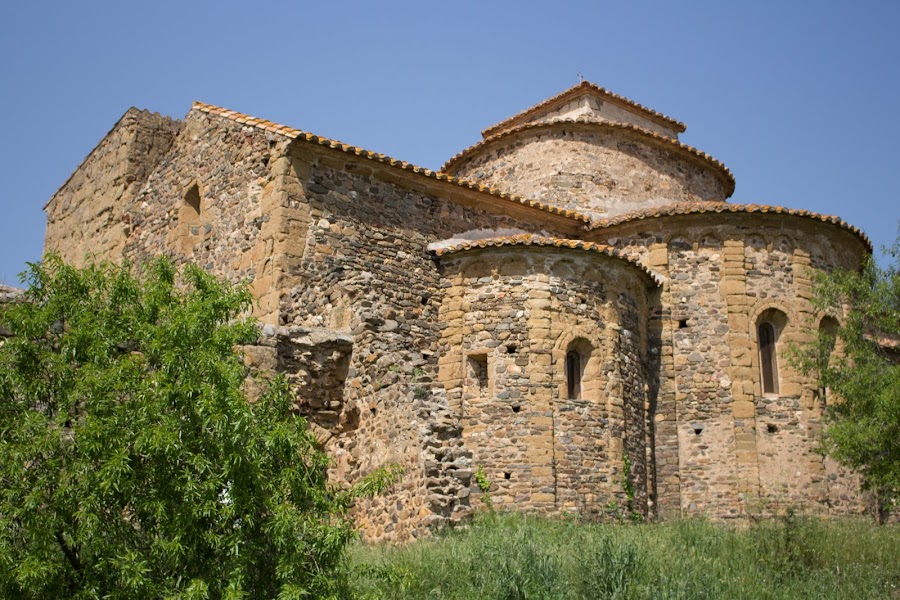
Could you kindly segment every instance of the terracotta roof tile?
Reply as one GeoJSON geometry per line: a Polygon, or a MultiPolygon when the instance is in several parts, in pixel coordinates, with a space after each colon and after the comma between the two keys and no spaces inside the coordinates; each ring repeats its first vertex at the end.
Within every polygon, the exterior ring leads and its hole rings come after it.
{"type": "Polygon", "coordinates": [[[549,237],[526,233],[517,235],[496,237],[463,242],[450,246],[431,250],[437,257],[464,251],[491,247],[514,246],[519,245],[564,248],[595,252],[630,263],[645,273],[658,285],[660,281],[657,275],[647,268],[643,264],[611,246],[580,240],[549,237]]]}
{"type": "Polygon", "coordinates": [[[535,208],[554,215],[559,215],[583,225],[590,223],[590,217],[575,211],[564,209],[525,198],[440,172],[430,170],[378,153],[370,151],[303,131],[219,107],[195,101],[192,108],[202,112],[222,117],[292,139],[301,140],[336,149],[424,176],[435,180],[447,182],[460,187],[488,194],[493,197],[521,205],[535,208]]]}
{"type": "Polygon", "coordinates": [[[674,130],[679,133],[686,131],[686,125],[661,113],[633,101],[623,96],[614,93],[588,81],[583,81],[577,85],[512,116],[482,131],[484,137],[492,136],[507,127],[515,125],[528,116],[556,103],[562,104],[571,99],[592,91],[618,103],[626,105],[638,111],[648,118],[674,130]]]}
{"type": "Polygon", "coordinates": [[[719,170],[728,183],[727,191],[729,196],[734,192],[735,182],[733,174],[723,163],[706,153],[672,138],[629,123],[610,121],[601,121],[585,118],[561,119],[551,121],[528,123],[504,130],[482,140],[458,153],[447,161],[441,169],[441,172],[447,172],[456,167],[458,163],[479,149],[495,141],[514,134],[531,129],[551,128],[561,125],[588,125],[611,128],[622,129],[635,132],[664,145],[668,145],[690,154],[719,170]]]}
{"type": "Polygon", "coordinates": [[[873,248],[870,239],[858,228],[848,223],[836,216],[826,215],[800,209],[792,209],[780,206],[755,204],[735,204],[723,202],[699,202],[695,203],[685,202],[634,211],[606,219],[594,220],[590,226],[591,230],[605,228],[641,220],[678,215],[718,213],[772,213],[807,218],[836,225],[851,232],[860,238],[871,252],[873,248]]]}

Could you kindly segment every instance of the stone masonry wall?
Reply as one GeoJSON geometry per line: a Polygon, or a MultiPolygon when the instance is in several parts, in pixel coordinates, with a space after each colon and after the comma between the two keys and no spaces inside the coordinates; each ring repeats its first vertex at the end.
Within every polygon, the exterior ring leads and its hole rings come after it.
{"type": "Polygon", "coordinates": [[[157,114],[132,108],[127,112],[49,201],[46,207],[47,223],[45,238],[45,250],[58,252],[67,263],[82,267],[89,253],[100,259],[119,260],[129,227],[129,217],[125,208],[135,197],[153,170],[170,148],[181,126],[180,122],[157,114]]]}
{"type": "MultiPolygon", "coordinates": [[[[810,381],[792,371],[784,353],[788,344],[806,342],[822,317],[811,309],[812,279],[817,271],[855,267],[868,250],[857,236],[830,223],[782,214],[709,213],[650,218],[582,233],[586,240],[609,243],[659,273],[665,284],[659,289],[633,263],[578,249],[509,246],[432,255],[429,244],[526,232],[567,237],[582,235],[577,222],[349,153],[193,109],[183,123],[130,109],[49,202],[46,246],[78,265],[89,252],[103,258],[143,260],[164,253],[235,281],[250,281],[257,301],[254,312],[265,324],[260,345],[246,349],[249,368],[284,370],[295,387],[297,403],[334,459],[333,476],[348,483],[389,462],[405,467],[404,480],[387,494],[359,505],[355,513],[366,539],[404,541],[466,516],[480,503],[472,469],[481,464],[492,482],[491,499],[497,507],[598,514],[627,511],[664,517],[697,514],[726,518],[797,508],[808,513],[853,514],[865,509],[858,477],[816,453],[823,401],[810,381]],[[757,325],[763,319],[777,323],[778,394],[762,392],[757,325]],[[585,357],[582,397],[568,399],[565,354],[571,348],[585,357]]],[[[661,141],[598,123],[557,124],[520,131],[487,144],[454,168],[457,175],[563,207],[603,217],[675,201],[724,201],[732,183],[719,167],[661,141]]],[[[577,101],[539,118],[554,119],[603,109],[577,101]]]]}
{"type": "Polygon", "coordinates": [[[654,418],[660,516],[698,514],[720,517],[761,514],[793,507],[807,513],[842,514],[864,510],[857,477],[835,467],[816,453],[822,418],[813,383],[792,370],[785,354],[789,344],[807,342],[818,324],[810,302],[815,269],[853,268],[867,251],[856,236],[827,223],[778,215],[712,213],[660,218],[654,228],[647,221],[594,231],[597,239],[617,246],[667,277],[662,299],[660,381],[654,418]],[[759,321],[776,310],[786,318],[776,344],[780,385],[779,394],[762,394],[756,327],[759,321]],[[820,257],[813,267],[810,256],[820,257]]]}
{"type": "Polygon", "coordinates": [[[640,134],[595,123],[559,123],[547,128],[529,129],[503,137],[475,151],[473,155],[451,169],[454,175],[558,206],[599,217],[613,216],[634,210],[684,201],[723,201],[729,194],[726,181],[718,169],[674,148],[665,148],[650,142],[640,134]]]}
{"type": "Polygon", "coordinates": [[[279,181],[278,172],[268,164],[284,152],[289,141],[231,121],[194,110],[189,113],[169,155],[160,164],[140,193],[125,209],[131,221],[130,234],[125,243],[124,254],[132,259],[144,259],[161,254],[169,254],[178,261],[192,262],[212,273],[236,281],[250,281],[258,302],[256,314],[266,321],[277,320],[278,292],[273,287],[276,268],[273,251],[277,229],[272,209],[279,181]],[[189,203],[192,193],[197,204],[198,211],[189,203]]]}
{"type": "Polygon", "coordinates": [[[450,201],[428,190],[413,191],[420,180],[404,181],[404,172],[331,151],[323,151],[300,144],[290,152],[291,173],[282,187],[281,205],[293,215],[307,215],[294,221],[282,263],[284,276],[276,286],[286,290],[280,310],[282,324],[293,326],[322,327],[345,332],[353,339],[343,397],[343,407],[359,415],[355,428],[336,432],[328,445],[336,460],[335,477],[350,482],[386,463],[399,463],[407,470],[399,488],[360,507],[356,516],[368,540],[404,540],[421,533],[424,525],[437,525],[460,519],[469,513],[470,453],[463,447],[457,417],[450,413],[444,388],[437,380],[437,346],[441,329],[438,314],[442,293],[440,269],[427,249],[428,244],[474,229],[510,229],[539,231],[541,222],[531,223],[450,201]]]}
{"type": "Polygon", "coordinates": [[[440,348],[440,380],[445,384],[453,411],[461,418],[464,439],[476,465],[482,467],[491,484],[490,497],[496,508],[575,512],[596,516],[630,509],[641,514],[647,513],[644,408],[647,381],[645,320],[638,315],[645,309],[648,279],[628,263],[590,252],[519,246],[468,251],[443,257],[448,285],[441,308],[442,321],[446,323],[440,348]],[[581,397],[568,399],[565,355],[570,348],[579,352],[584,362],[581,397]],[[627,451],[634,494],[631,498],[625,491],[624,456],[627,451]]]}

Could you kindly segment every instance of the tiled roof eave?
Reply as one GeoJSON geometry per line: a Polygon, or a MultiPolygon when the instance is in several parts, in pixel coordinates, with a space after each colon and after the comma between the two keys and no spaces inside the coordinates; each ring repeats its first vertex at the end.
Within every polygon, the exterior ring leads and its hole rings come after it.
{"type": "Polygon", "coordinates": [[[621,251],[607,245],[579,240],[541,236],[530,234],[519,234],[519,235],[488,238],[464,242],[447,247],[430,250],[438,257],[467,251],[510,246],[530,246],[577,250],[599,253],[609,257],[621,260],[637,268],[646,275],[657,285],[661,283],[658,276],[638,261],[628,256],[621,251]]]}
{"type": "Polygon", "coordinates": [[[634,211],[606,219],[594,220],[588,229],[593,230],[603,229],[643,220],[686,215],[706,215],[715,213],[724,214],[774,214],[804,218],[835,225],[857,236],[862,241],[869,251],[873,251],[872,243],[862,230],[836,216],[822,214],[800,209],[793,209],[775,205],[747,204],[735,204],[723,202],[711,202],[707,203],[679,203],[634,211]]]}
{"type": "Polygon", "coordinates": [[[576,226],[587,227],[592,219],[587,215],[498,190],[488,186],[422,167],[378,153],[327,138],[227,109],[195,101],[192,106],[195,110],[220,117],[293,140],[299,140],[330,148],[377,162],[434,180],[441,181],[463,188],[485,194],[493,198],[530,208],[536,209],[572,221],[576,226]]]}
{"type": "Polygon", "coordinates": [[[450,172],[460,164],[482,149],[507,137],[531,130],[552,129],[562,126],[578,126],[595,127],[630,131],[661,145],[670,147],[686,153],[712,167],[718,171],[727,184],[727,196],[731,195],[735,188],[735,178],[727,166],[707,153],[669,137],[632,124],[613,121],[584,118],[558,119],[549,121],[530,123],[504,130],[494,135],[484,139],[458,153],[447,161],[441,169],[441,172],[450,172]]]}

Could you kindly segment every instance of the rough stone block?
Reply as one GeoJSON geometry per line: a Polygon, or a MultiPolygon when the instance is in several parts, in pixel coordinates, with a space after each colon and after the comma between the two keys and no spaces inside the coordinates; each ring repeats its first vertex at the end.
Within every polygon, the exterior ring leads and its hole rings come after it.
{"type": "Polygon", "coordinates": [[[749,418],[755,416],[755,408],[753,402],[747,401],[740,401],[736,399],[732,404],[732,414],[737,418],[749,418]]]}

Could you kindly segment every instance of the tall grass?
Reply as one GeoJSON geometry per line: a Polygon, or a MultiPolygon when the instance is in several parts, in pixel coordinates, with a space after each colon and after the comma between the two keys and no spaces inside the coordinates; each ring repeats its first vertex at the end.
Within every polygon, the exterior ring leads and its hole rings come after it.
{"type": "Polygon", "coordinates": [[[652,599],[900,599],[900,528],[857,521],[822,522],[818,520],[787,517],[738,529],[697,520],[648,525],[581,524],[571,521],[512,514],[483,516],[469,527],[402,547],[355,547],[350,554],[351,578],[360,598],[517,600],[534,599],[604,599],[627,600],[652,599]]]}

